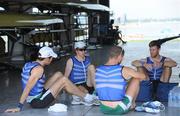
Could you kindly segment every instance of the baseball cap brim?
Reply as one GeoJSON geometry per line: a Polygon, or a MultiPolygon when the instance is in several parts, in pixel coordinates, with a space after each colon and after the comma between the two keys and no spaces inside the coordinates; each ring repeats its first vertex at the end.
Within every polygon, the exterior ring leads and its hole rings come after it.
{"type": "Polygon", "coordinates": [[[50,57],[57,58],[57,54],[49,47],[45,46],[46,47],[42,47],[39,51],[40,55],[38,56],[41,58],[46,58],[50,57]]]}
{"type": "Polygon", "coordinates": [[[57,58],[57,54],[54,52],[52,52],[51,55],[53,58],[57,58]]]}

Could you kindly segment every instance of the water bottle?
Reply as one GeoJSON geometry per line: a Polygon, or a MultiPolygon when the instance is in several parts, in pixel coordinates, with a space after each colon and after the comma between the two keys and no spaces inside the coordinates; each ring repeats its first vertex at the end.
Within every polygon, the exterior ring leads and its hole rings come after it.
{"type": "Polygon", "coordinates": [[[179,85],[174,87],[169,93],[168,98],[168,106],[171,107],[180,107],[180,82],[179,85]]]}

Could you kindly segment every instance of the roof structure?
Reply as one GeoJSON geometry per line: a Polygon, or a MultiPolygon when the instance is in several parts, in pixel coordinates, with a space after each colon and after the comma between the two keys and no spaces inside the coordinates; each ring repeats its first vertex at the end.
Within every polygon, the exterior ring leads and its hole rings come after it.
{"type": "Polygon", "coordinates": [[[78,3],[74,3],[68,2],[70,3],[65,3],[68,5],[80,8],[82,8],[90,10],[104,11],[108,11],[109,13],[110,9],[110,8],[106,6],[99,4],[88,4],[78,3]]]}
{"type": "Polygon", "coordinates": [[[53,24],[58,23],[63,23],[63,20],[62,19],[51,16],[44,16],[36,15],[20,14],[16,14],[4,13],[0,13],[0,18],[1,16],[0,23],[0,27],[18,27],[31,26],[29,27],[36,26],[41,26],[53,24]]]}

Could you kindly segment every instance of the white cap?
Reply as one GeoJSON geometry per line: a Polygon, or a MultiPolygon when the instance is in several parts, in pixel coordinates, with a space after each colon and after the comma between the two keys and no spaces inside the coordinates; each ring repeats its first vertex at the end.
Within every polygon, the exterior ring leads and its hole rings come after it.
{"type": "Polygon", "coordinates": [[[86,44],[82,41],[77,41],[79,42],[75,42],[74,49],[81,48],[85,48],[86,46],[86,44]]]}
{"type": "Polygon", "coordinates": [[[57,58],[57,54],[49,47],[46,46],[42,47],[39,51],[39,55],[40,53],[39,57],[42,58],[46,58],[50,57],[57,58]]]}

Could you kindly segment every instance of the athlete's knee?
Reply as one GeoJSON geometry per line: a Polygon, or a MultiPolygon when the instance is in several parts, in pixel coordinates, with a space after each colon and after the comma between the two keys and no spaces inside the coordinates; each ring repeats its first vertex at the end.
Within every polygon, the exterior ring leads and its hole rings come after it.
{"type": "Polygon", "coordinates": [[[163,67],[163,71],[172,71],[172,67],[163,67]]]}
{"type": "Polygon", "coordinates": [[[60,81],[64,84],[68,84],[67,83],[69,80],[64,76],[63,76],[58,80],[60,81]]]}
{"type": "Polygon", "coordinates": [[[64,75],[59,71],[57,71],[57,73],[56,71],[54,75],[60,78],[64,75]]]}

